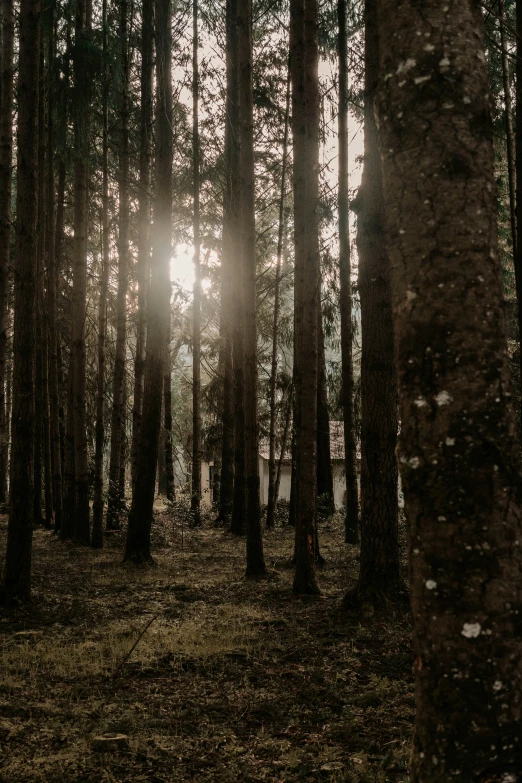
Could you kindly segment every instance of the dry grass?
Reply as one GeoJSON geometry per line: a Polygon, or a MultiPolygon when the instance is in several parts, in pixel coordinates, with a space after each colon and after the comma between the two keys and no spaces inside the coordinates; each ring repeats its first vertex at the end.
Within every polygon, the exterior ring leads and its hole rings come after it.
{"type": "MultiPolygon", "coordinates": [[[[58,542],[47,532],[35,531],[34,605],[3,613],[0,624],[0,783],[50,782],[123,783],[230,783],[238,781],[324,781],[363,783],[405,783],[413,709],[408,622],[404,616],[359,618],[343,616],[338,601],[356,574],[356,550],[343,544],[338,519],[322,527],[322,550],[327,562],[319,577],[324,596],[317,599],[295,599],[291,594],[292,573],[287,562],[292,550],[292,531],[278,529],[265,537],[266,555],[272,571],[268,581],[244,580],[244,543],[208,526],[194,533],[164,513],[155,533],[158,567],[140,570],[121,565],[121,541],[116,536],[101,553],[58,542]],[[103,755],[92,750],[92,737],[107,731],[129,735],[129,749],[103,755]],[[151,618],[157,616],[127,660],[121,664],[151,618]]],[[[5,534],[5,520],[0,521],[0,535],[5,534]]]]}

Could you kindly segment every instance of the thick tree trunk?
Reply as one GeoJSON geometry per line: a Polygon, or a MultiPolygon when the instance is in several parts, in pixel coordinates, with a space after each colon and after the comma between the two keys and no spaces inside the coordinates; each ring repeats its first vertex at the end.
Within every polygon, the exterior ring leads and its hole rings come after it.
{"type": "Polygon", "coordinates": [[[333,485],[333,477],[331,459],[330,422],[328,406],[325,349],[321,310],[319,306],[318,319],[318,386],[317,409],[317,486],[318,508],[322,516],[331,516],[335,511],[333,485]]]}
{"type": "Polygon", "coordinates": [[[0,110],[0,504],[4,505],[7,500],[8,453],[7,420],[5,400],[7,325],[7,297],[11,228],[11,191],[12,169],[13,117],[13,57],[14,35],[14,7],[13,0],[3,0],[1,21],[2,31],[2,46],[0,64],[0,93],[1,97],[0,110]]]}
{"type": "Polygon", "coordinates": [[[353,340],[352,313],[351,262],[349,225],[348,154],[348,64],[346,10],[346,0],[338,0],[338,46],[339,68],[339,101],[338,124],[339,166],[338,204],[339,220],[339,259],[342,384],[345,460],[346,492],[345,543],[357,544],[359,539],[359,521],[356,448],[353,393],[354,385],[352,348],[353,340]]]}
{"type": "Polygon", "coordinates": [[[39,45],[39,0],[20,0],[18,101],[17,133],[18,137],[16,248],[15,264],[14,311],[12,440],[10,474],[10,501],[3,598],[7,601],[30,599],[33,507],[34,391],[35,329],[35,304],[37,259],[36,233],[37,225],[37,124],[39,45]]]}
{"type": "Polygon", "coordinates": [[[88,187],[88,152],[90,87],[88,74],[90,27],[90,0],[78,0],[76,13],[74,57],[74,168],[74,217],[72,331],[74,436],[75,462],[76,508],[74,530],[74,537],[79,543],[86,544],[90,542],[88,469],[86,427],[86,356],[85,333],[87,283],[88,187]]]}
{"type": "Polygon", "coordinates": [[[221,327],[223,343],[223,410],[220,495],[218,520],[226,523],[230,522],[235,496],[234,474],[235,452],[235,369],[233,363],[233,346],[235,335],[234,271],[238,262],[237,242],[239,197],[238,193],[239,141],[238,118],[239,103],[237,59],[237,0],[226,0],[226,76],[227,82],[226,101],[225,140],[225,187],[224,200],[221,299],[221,327]]]}
{"type": "Polygon", "coordinates": [[[153,0],[144,0],[142,7],[141,63],[140,151],[139,170],[139,225],[137,271],[138,281],[138,302],[136,348],[134,368],[133,419],[131,453],[131,464],[132,486],[134,490],[136,478],[137,459],[142,412],[146,335],[146,297],[150,267],[151,182],[153,103],[152,97],[153,85],[153,0]]]}
{"type": "Polygon", "coordinates": [[[257,394],[257,335],[256,312],[256,248],[255,215],[254,152],[253,117],[253,75],[252,8],[251,0],[238,0],[238,39],[239,94],[241,209],[241,248],[243,275],[244,329],[244,343],[243,347],[244,367],[245,437],[246,523],[247,576],[263,575],[266,571],[263,553],[261,525],[257,394]]]}
{"type": "Polygon", "coordinates": [[[108,167],[108,87],[107,48],[107,0],[103,0],[102,9],[102,40],[104,64],[102,110],[102,198],[101,231],[101,273],[98,309],[97,382],[95,439],[95,459],[93,521],[91,544],[93,548],[103,548],[103,515],[104,501],[103,497],[104,485],[103,470],[105,427],[105,391],[107,312],[107,299],[110,268],[109,233],[109,190],[108,167]]]}
{"type": "Polygon", "coordinates": [[[156,88],[157,96],[155,181],[156,185],[153,238],[153,249],[149,301],[143,408],[137,477],[129,519],[125,558],[134,562],[151,562],[150,543],[150,530],[152,521],[161,409],[162,387],[167,339],[170,322],[170,276],[172,197],[172,161],[173,153],[172,130],[171,23],[171,0],[156,0],[156,61],[157,65],[156,88]]]}
{"type": "Polygon", "coordinates": [[[290,22],[292,89],[292,124],[294,151],[293,184],[294,194],[295,272],[295,305],[298,330],[294,337],[296,345],[295,380],[296,405],[295,430],[297,436],[296,497],[296,568],[293,587],[295,593],[315,594],[319,592],[315,577],[314,560],[314,532],[316,520],[316,496],[318,352],[318,315],[320,304],[320,279],[318,221],[318,167],[319,103],[317,21],[318,9],[316,0],[290,0],[290,22]]]}
{"type": "Polygon", "coordinates": [[[401,430],[399,456],[409,539],[417,715],[410,773],[411,783],[446,783],[450,780],[518,781],[522,766],[520,723],[522,683],[520,616],[522,609],[521,517],[520,452],[514,416],[497,239],[497,211],[490,106],[480,6],[472,0],[451,0],[443,6],[436,0],[407,0],[400,4],[378,0],[382,73],[390,76],[381,82],[377,104],[393,297],[394,328],[401,394],[401,430]]]}
{"type": "Polygon", "coordinates": [[[121,131],[119,153],[119,226],[118,249],[118,282],[116,308],[116,341],[113,383],[113,400],[111,422],[111,436],[108,499],[106,530],[117,530],[120,526],[120,516],[124,501],[120,491],[120,477],[123,454],[123,443],[125,427],[125,389],[126,349],[127,321],[126,313],[129,267],[129,105],[128,5],[127,0],[122,0],[120,4],[120,56],[122,76],[120,107],[121,131]]]}
{"type": "Polygon", "coordinates": [[[191,508],[194,524],[198,526],[201,522],[200,513],[201,489],[201,277],[200,254],[200,160],[199,121],[199,77],[198,54],[198,0],[193,0],[193,81],[192,86],[193,108],[193,221],[194,265],[193,312],[192,336],[193,341],[192,428],[192,481],[191,508]]]}
{"type": "Polygon", "coordinates": [[[279,317],[280,303],[280,288],[282,259],[285,223],[285,213],[284,209],[286,190],[286,175],[288,151],[289,118],[290,108],[290,68],[288,68],[286,92],[285,117],[279,209],[278,240],[277,248],[273,322],[272,333],[272,354],[270,384],[270,413],[269,436],[269,479],[266,524],[267,529],[273,528],[278,495],[277,491],[276,462],[275,450],[276,444],[276,416],[277,412],[276,403],[276,389],[278,358],[279,317]]]}
{"type": "Polygon", "coordinates": [[[508,182],[509,204],[513,250],[514,257],[516,256],[517,250],[516,217],[516,192],[515,169],[516,162],[515,157],[515,136],[513,126],[510,74],[509,73],[509,61],[505,28],[505,5],[504,0],[498,0],[499,21],[501,44],[502,74],[503,83],[504,105],[506,137],[506,148],[508,171],[508,182]]]}
{"type": "Polygon", "coordinates": [[[359,254],[359,283],[362,337],[361,378],[362,416],[361,429],[361,552],[359,577],[356,587],[344,597],[346,607],[368,601],[378,604],[384,600],[402,594],[398,539],[398,472],[395,451],[397,440],[397,381],[393,349],[392,306],[389,273],[389,263],[384,232],[384,209],[381,172],[374,112],[374,99],[379,69],[379,41],[376,17],[376,0],[367,0],[365,10],[365,106],[364,163],[361,187],[352,208],[358,213],[357,245],[359,254]]]}

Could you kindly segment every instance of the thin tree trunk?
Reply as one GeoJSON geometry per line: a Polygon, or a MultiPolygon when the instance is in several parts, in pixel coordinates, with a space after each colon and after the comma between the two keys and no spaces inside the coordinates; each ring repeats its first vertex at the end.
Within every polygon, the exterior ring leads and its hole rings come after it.
{"type": "Polygon", "coordinates": [[[237,234],[239,199],[238,194],[239,139],[238,128],[238,113],[239,105],[237,59],[237,0],[226,0],[226,76],[227,80],[225,134],[225,175],[226,179],[224,199],[221,299],[221,321],[220,325],[223,335],[223,373],[224,371],[220,500],[218,520],[228,524],[230,520],[234,503],[235,425],[235,371],[233,363],[233,346],[235,339],[234,270],[238,262],[237,255],[237,234]]]}
{"type": "MultiPolygon", "coordinates": [[[[175,497],[174,480],[173,453],[172,430],[173,423],[172,414],[172,384],[171,371],[172,363],[170,349],[170,339],[168,339],[167,343],[165,363],[165,371],[163,379],[164,411],[164,430],[165,442],[164,446],[165,462],[165,493],[168,501],[174,501],[175,497]]],[[[169,330],[169,338],[170,338],[170,329],[169,330]]]]}
{"type": "Polygon", "coordinates": [[[104,501],[103,497],[104,485],[103,470],[105,427],[104,417],[105,413],[107,306],[108,287],[110,270],[109,229],[109,190],[108,167],[108,57],[107,0],[103,0],[102,9],[103,82],[102,115],[102,192],[101,237],[101,272],[98,311],[98,338],[97,351],[98,357],[95,436],[95,459],[93,521],[91,544],[93,548],[103,548],[103,515],[104,501]]]}
{"type": "Polygon", "coordinates": [[[171,250],[173,129],[171,59],[171,0],[156,0],[156,61],[157,65],[156,86],[157,96],[155,181],[156,185],[150,291],[149,296],[147,339],[143,408],[137,478],[129,518],[125,558],[134,562],[151,562],[150,543],[150,532],[152,520],[161,411],[162,385],[167,337],[170,324],[170,264],[171,250]]]}
{"type": "Polygon", "coordinates": [[[277,467],[274,491],[275,499],[275,511],[277,511],[277,502],[279,494],[281,476],[283,463],[284,461],[290,427],[291,416],[293,404],[293,383],[290,383],[289,396],[288,401],[280,453],[277,467]]]}
{"type": "Polygon", "coordinates": [[[90,84],[88,72],[91,13],[90,0],[77,0],[74,54],[75,113],[74,124],[74,247],[72,330],[74,437],[75,463],[76,507],[74,530],[74,537],[79,543],[90,544],[88,468],[86,426],[86,356],[85,333],[87,282],[88,188],[88,156],[90,84]]]}
{"type": "Polygon", "coordinates": [[[36,233],[37,225],[37,156],[38,148],[37,125],[39,48],[39,17],[40,9],[38,0],[20,0],[18,102],[17,132],[18,138],[16,248],[15,264],[14,311],[12,441],[10,471],[10,501],[3,597],[7,602],[30,599],[33,507],[34,391],[35,327],[35,304],[37,259],[36,233]]]}
{"type": "Polygon", "coordinates": [[[338,124],[339,167],[338,200],[339,222],[339,258],[342,389],[344,432],[346,491],[345,543],[357,544],[359,540],[359,521],[356,449],[353,394],[354,386],[352,346],[353,342],[352,311],[351,262],[349,224],[348,155],[348,64],[346,10],[346,0],[338,0],[339,101],[338,124]]]}
{"type": "Polygon", "coordinates": [[[194,262],[193,312],[192,337],[193,341],[192,428],[192,481],[191,508],[194,524],[198,526],[201,522],[200,513],[201,491],[201,277],[200,254],[200,160],[199,121],[199,77],[198,54],[198,0],[193,0],[193,81],[192,86],[193,108],[193,224],[194,262]]]}
{"type": "Polygon", "coordinates": [[[513,126],[513,119],[508,55],[505,28],[505,5],[504,0],[498,0],[499,21],[502,59],[502,69],[506,139],[506,147],[508,170],[508,181],[510,216],[513,250],[513,255],[516,256],[517,250],[516,215],[516,186],[515,175],[516,155],[515,148],[516,144],[513,126]]]}
{"type": "Polygon", "coordinates": [[[74,368],[72,350],[69,361],[67,388],[67,410],[65,426],[63,484],[63,516],[60,531],[60,538],[64,540],[72,538],[74,533],[74,523],[76,512],[75,462],[74,431],[74,411],[73,378],[74,368]]]}
{"type": "Polygon", "coordinates": [[[358,213],[359,288],[361,303],[362,349],[361,364],[361,553],[359,578],[355,589],[347,593],[344,600],[347,607],[369,601],[377,604],[402,594],[398,539],[398,472],[395,452],[397,440],[397,381],[393,349],[393,331],[389,263],[384,232],[384,208],[377,131],[374,116],[374,98],[379,70],[379,40],[376,17],[376,0],[367,0],[365,14],[365,126],[364,165],[361,186],[352,208],[358,213]]]}
{"type": "Polygon", "coordinates": [[[144,0],[142,8],[141,71],[140,149],[139,172],[139,225],[137,271],[138,281],[138,303],[133,405],[133,421],[131,455],[132,488],[135,487],[138,450],[142,411],[146,336],[146,296],[150,266],[151,183],[153,104],[152,98],[153,84],[153,0],[144,0]]]}
{"type": "Polygon", "coordinates": [[[158,495],[166,497],[167,491],[166,458],[166,443],[165,420],[165,394],[164,387],[165,379],[163,376],[162,385],[162,398],[161,421],[159,439],[158,464],[157,466],[158,482],[158,495]]]}
{"type": "Polygon", "coordinates": [[[276,390],[278,355],[279,314],[280,306],[280,292],[281,270],[285,222],[284,208],[286,189],[286,170],[287,166],[290,102],[290,67],[288,67],[286,91],[285,117],[279,209],[278,241],[277,248],[272,340],[272,354],[270,384],[270,413],[269,436],[269,479],[266,524],[267,529],[273,528],[277,501],[277,487],[275,454],[276,436],[276,390]]]}
{"type": "Polygon", "coordinates": [[[118,249],[118,283],[116,307],[116,343],[113,382],[113,401],[111,421],[111,436],[108,499],[106,530],[119,530],[123,499],[120,493],[120,482],[121,462],[123,458],[123,443],[125,424],[125,396],[124,391],[126,359],[126,305],[129,271],[129,131],[128,127],[129,117],[128,97],[129,83],[128,21],[128,0],[120,0],[120,56],[122,72],[122,80],[120,101],[121,127],[119,158],[119,226],[118,249]]]}
{"type": "Polygon", "coordinates": [[[395,341],[401,392],[401,429],[399,455],[409,542],[416,706],[416,725],[410,769],[411,783],[446,783],[450,781],[517,781],[521,769],[520,712],[522,681],[520,622],[522,553],[520,548],[522,510],[520,451],[513,405],[497,237],[497,209],[490,101],[480,6],[472,0],[450,1],[449,8],[435,0],[407,0],[400,4],[378,0],[382,72],[391,76],[380,81],[377,105],[392,286],[395,341]],[[441,109],[448,100],[452,110],[441,109]]]}
{"type": "MultiPolygon", "coordinates": [[[[518,217],[521,218],[522,204],[522,0],[516,0],[516,78],[515,82],[516,88],[516,136],[515,140],[516,150],[515,160],[516,168],[516,201],[518,217]]],[[[522,345],[522,219],[517,219],[516,224],[517,233],[516,250],[514,254],[514,267],[518,308],[517,312],[518,320],[519,341],[522,345]]],[[[520,375],[522,379],[522,347],[519,351],[520,375]]]]}
{"type": "Polygon", "coordinates": [[[320,305],[320,274],[317,206],[319,197],[318,178],[319,94],[318,73],[318,13],[317,0],[291,0],[290,48],[292,81],[292,123],[294,154],[293,178],[294,198],[295,260],[295,300],[297,331],[294,338],[296,342],[295,385],[296,401],[294,426],[297,438],[296,513],[296,566],[293,587],[295,593],[315,594],[319,592],[315,577],[314,558],[314,532],[316,520],[316,495],[318,351],[318,313],[320,305]]]}
{"type": "Polygon", "coordinates": [[[8,451],[8,424],[6,412],[5,397],[8,300],[7,299],[11,228],[11,193],[12,171],[13,117],[13,57],[14,35],[14,7],[13,0],[2,0],[2,41],[0,85],[1,102],[0,107],[0,504],[4,505],[7,501],[8,451]]]}
{"type": "Polygon", "coordinates": [[[324,336],[321,308],[319,306],[318,321],[318,388],[317,411],[317,485],[318,507],[322,515],[331,516],[335,511],[333,487],[333,477],[331,459],[330,424],[328,405],[326,367],[324,336]]]}
{"type": "Polygon", "coordinates": [[[257,386],[256,262],[255,205],[253,107],[253,66],[252,5],[251,0],[238,0],[238,38],[240,149],[242,263],[243,271],[244,326],[245,440],[246,518],[247,523],[246,538],[247,562],[246,573],[248,577],[266,573],[262,544],[260,499],[257,386]]]}
{"type": "Polygon", "coordinates": [[[59,420],[58,352],[57,305],[57,266],[55,221],[54,133],[54,94],[56,73],[53,65],[55,56],[54,19],[54,1],[50,6],[50,25],[48,43],[49,76],[48,81],[48,112],[47,145],[48,164],[47,171],[47,304],[49,328],[48,334],[49,370],[49,419],[52,474],[52,491],[54,515],[54,531],[59,532],[62,522],[62,465],[59,420]]]}

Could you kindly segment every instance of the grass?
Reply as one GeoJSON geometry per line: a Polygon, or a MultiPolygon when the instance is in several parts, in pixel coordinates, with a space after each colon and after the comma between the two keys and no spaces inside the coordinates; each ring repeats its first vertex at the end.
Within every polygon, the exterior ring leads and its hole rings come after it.
{"type": "MultiPolygon", "coordinates": [[[[406,783],[413,705],[408,617],[400,615],[361,617],[342,613],[340,599],[357,574],[357,549],[343,544],[340,519],[321,524],[321,547],[327,562],[318,575],[322,597],[302,600],[291,595],[292,530],[278,528],[265,536],[265,554],[272,573],[267,581],[244,580],[244,542],[208,525],[197,531],[184,529],[164,508],[155,530],[154,552],[159,564],[155,568],[137,569],[121,564],[121,537],[112,537],[103,551],[93,551],[61,542],[44,530],[35,531],[33,605],[6,611],[0,616],[0,783],[50,782],[121,783],[209,783],[322,781],[364,783],[406,783]],[[127,734],[130,747],[109,754],[93,751],[93,737],[110,732],[127,734]]],[[[5,538],[6,520],[0,517],[0,538],[5,538]]]]}

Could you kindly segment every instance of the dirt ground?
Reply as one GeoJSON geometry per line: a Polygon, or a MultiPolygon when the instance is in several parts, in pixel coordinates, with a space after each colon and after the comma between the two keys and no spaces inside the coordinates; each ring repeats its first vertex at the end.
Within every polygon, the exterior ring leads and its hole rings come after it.
{"type": "MultiPolygon", "coordinates": [[[[265,555],[271,572],[268,580],[248,581],[244,579],[244,542],[207,523],[200,530],[188,530],[174,510],[160,508],[154,528],[155,568],[139,569],[121,564],[122,538],[117,533],[101,552],[61,542],[47,530],[34,531],[33,605],[1,611],[0,619],[0,782],[124,783],[203,783],[325,781],[364,783],[406,782],[414,706],[408,617],[388,610],[381,616],[352,617],[341,612],[340,599],[357,575],[357,549],[344,545],[340,519],[321,524],[321,544],[326,563],[318,574],[322,597],[297,599],[291,593],[292,530],[279,528],[265,535],[265,555]],[[112,734],[124,735],[101,751],[112,734]]],[[[0,552],[5,552],[6,518],[0,518],[0,552]]]]}

